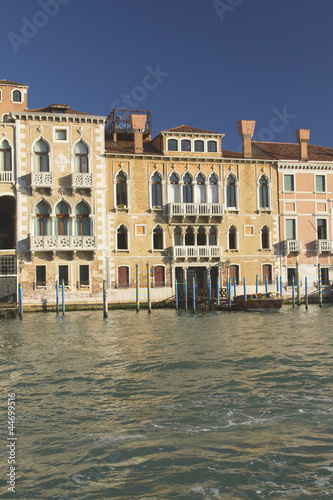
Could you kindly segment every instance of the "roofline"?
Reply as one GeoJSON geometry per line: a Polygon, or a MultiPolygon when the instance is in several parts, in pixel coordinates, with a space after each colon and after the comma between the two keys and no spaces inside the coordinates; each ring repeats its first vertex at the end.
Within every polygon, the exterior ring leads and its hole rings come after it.
{"type": "Polygon", "coordinates": [[[17,111],[13,111],[9,112],[11,113],[15,116],[24,116],[28,115],[41,116],[41,115],[45,116],[60,117],[58,116],[65,117],[74,117],[87,118],[85,119],[91,118],[95,118],[106,121],[107,116],[94,115],[85,113],[81,114],[81,113],[74,114],[70,113],[53,113],[36,111],[32,111],[26,110],[22,112],[23,111],[19,111],[15,110],[17,111]]]}
{"type": "Polygon", "coordinates": [[[158,158],[162,161],[168,160],[172,161],[176,160],[177,161],[181,160],[191,162],[195,162],[202,163],[207,161],[219,163],[226,161],[233,163],[241,162],[246,163],[254,163],[259,164],[276,163],[276,160],[270,159],[241,158],[223,157],[185,157],[187,156],[181,157],[167,156],[159,154],[155,155],[151,153],[146,154],[140,153],[126,153],[107,151],[105,151],[105,156],[120,157],[118,156],[127,157],[132,157],[153,158],[158,158]]]}
{"type": "Polygon", "coordinates": [[[5,83],[0,81],[0,85],[3,86],[3,85],[5,86],[18,87],[22,87],[29,88],[28,85],[24,84],[16,83],[18,82],[9,83],[5,83]]]}
{"type": "Polygon", "coordinates": [[[166,131],[162,131],[155,137],[157,137],[160,135],[164,136],[165,135],[176,135],[197,136],[210,135],[217,136],[222,138],[225,137],[225,134],[223,134],[212,132],[180,132],[166,131]]]}

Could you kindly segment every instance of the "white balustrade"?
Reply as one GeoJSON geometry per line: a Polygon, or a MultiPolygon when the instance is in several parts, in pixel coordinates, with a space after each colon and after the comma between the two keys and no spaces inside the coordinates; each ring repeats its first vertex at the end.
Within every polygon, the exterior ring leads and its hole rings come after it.
{"type": "Polygon", "coordinates": [[[52,187],[54,184],[54,179],[53,172],[33,172],[32,175],[32,186],[37,187],[52,187]]]}
{"type": "Polygon", "coordinates": [[[172,250],[173,250],[173,257],[176,258],[218,258],[222,257],[222,246],[174,246],[172,250]]]}
{"type": "Polygon", "coordinates": [[[323,240],[319,239],[321,240],[317,240],[317,245],[318,251],[319,253],[323,252],[327,252],[332,253],[333,249],[333,241],[331,240],[323,240]]]}
{"type": "Polygon", "coordinates": [[[296,252],[300,253],[301,251],[301,241],[299,240],[287,240],[287,252],[296,252]]]}
{"type": "Polygon", "coordinates": [[[0,171],[0,182],[12,182],[13,180],[13,172],[11,171],[0,171]]]}
{"type": "Polygon", "coordinates": [[[72,251],[81,250],[96,250],[96,236],[65,236],[67,235],[60,236],[49,235],[45,236],[30,236],[30,251],[57,251],[68,250],[72,251]]]}
{"type": "Polygon", "coordinates": [[[217,216],[222,217],[224,214],[224,208],[223,204],[217,203],[169,203],[167,206],[167,212],[170,218],[174,216],[206,216],[210,217],[213,216],[217,216]]]}
{"type": "Polygon", "coordinates": [[[71,179],[71,184],[73,188],[89,188],[93,187],[93,174],[91,173],[73,173],[71,179]]]}

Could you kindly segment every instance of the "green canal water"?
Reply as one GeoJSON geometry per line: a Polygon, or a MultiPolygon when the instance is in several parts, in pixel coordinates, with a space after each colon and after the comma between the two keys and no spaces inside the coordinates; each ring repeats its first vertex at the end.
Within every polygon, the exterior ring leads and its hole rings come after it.
{"type": "Polygon", "coordinates": [[[333,497],[333,459],[332,450],[333,382],[332,373],[333,351],[333,306],[325,305],[321,310],[318,306],[294,309],[286,305],[279,313],[198,313],[195,317],[181,313],[177,316],[173,310],[156,310],[149,316],[146,311],[110,311],[108,320],[103,320],[101,311],[70,312],[63,318],[51,313],[26,314],[22,320],[0,320],[1,411],[0,416],[0,498],[65,500],[72,499],[205,500],[228,499],[317,499],[333,497]],[[7,393],[15,393],[16,423],[15,435],[16,493],[7,493],[8,454],[7,393]]]}

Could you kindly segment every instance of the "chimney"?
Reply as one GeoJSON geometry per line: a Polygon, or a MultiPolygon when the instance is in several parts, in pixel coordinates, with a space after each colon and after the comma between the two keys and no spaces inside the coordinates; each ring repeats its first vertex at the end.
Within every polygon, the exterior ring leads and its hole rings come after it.
{"type": "Polygon", "coordinates": [[[307,161],[308,157],[308,153],[307,144],[310,138],[310,130],[308,129],[299,129],[297,130],[296,131],[296,137],[298,142],[300,146],[299,151],[299,159],[302,161],[307,161]]]}
{"type": "Polygon", "coordinates": [[[143,153],[143,133],[145,129],[146,123],[146,115],[135,114],[131,114],[130,117],[130,126],[134,131],[134,152],[139,154],[143,153]]]}
{"type": "Polygon", "coordinates": [[[255,124],[256,122],[253,120],[240,120],[237,124],[240,137],[242,138],[242,150],[244,158],[252,158],[252,151],[251,140],[254,134],[255,124]]]}

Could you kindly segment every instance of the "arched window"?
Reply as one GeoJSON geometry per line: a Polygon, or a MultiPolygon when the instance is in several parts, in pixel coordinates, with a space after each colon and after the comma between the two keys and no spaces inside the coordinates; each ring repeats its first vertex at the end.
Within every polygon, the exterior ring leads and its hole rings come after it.
{"type": "Polygon", "coordinates": [[[11,171],[12,169],[11,156],[11,148],[7,140],[4,140],[0,145],[0,171],[11,171]]]}
{"type": "Polygon", "coordinates": [[[193,201],[192,183],[192,179],[190,175],[187,173],[186,173],[183,178],[183,202],[186,203],[192,203],[193,201]]]}
{"type": "Polygon", "coordinates": [[[237,230],[235,226],[231,226],[229,229],[228,236],[228,247],[230,250],[234,250],[237,249],[237,230]]]}
{"type": "Polygon", "coordinates": [[[191,151],[191,144],[190,140],[185,140],[185,139],[181,141],[181,151],[191,151]]]}
{"type": "Polygon", "coordinates": [[[197,236],[197,245],[200,246],[205,246],[206,244],[206,235],[205,230],[201,225],[198,229],[197,236]]]}
{"type": "Polygon", "coordinates": [[[182,244],[182,232],[180,227],[176,226],[174,230],[174,246],[181,246],[182,244]]]}
{"type": "Polygon", "coordinates": [[[218,203],[218,180],[215,174],[211,174],[209,178],[208,195],[208,202],[213,203],[218,203]]]}
{"type": "Polygon", "coordinates": [[[178,141],[175,139],[169,139],[168,142],[168,150],[171,151],[178,151],[178,141]]]}
{"type": "Polygon", "coordinates": [[[51,224],[50,211],[50,207],[47,203],[42,200],[36,205],[35,214],[36,212],[35,225],[35,235],[40,236],[51,235],[51,224]]]}
{"type": "Polygon", "coordinates": [[[230,173],[227,177],[226,196],[227,194],[227,207],[230,208],[236,208],[236,181],[235,177],[231,174],[230,173]]]}
{"type": "Polygon", "coordinates": [[[218,245],[217,244],[217,230],[216,228],[212,226],[209,231],[209,245],[214,246],[218,245]]]}
{"type": "Polygon", "coordinates": [[[62,201],[57,204],[55,211],[56,215],[55,234],[58,235],[70,235],[71,233],[71,227],[69,213],[70,215],[70,210],[68,204],[63,201],[62,201]]]}
{"type": "Polygon", "coordinates": [[[200,172],[196,177],[196,185],[197,183],[196,189],[197,193],[196,200],[197,203],[205,203],[206,201],[205,185],[205,181],[204,177],[200,172]]]}
{"type": "Polygon", "coordinates": [[[38,172],[48,172],[49,170],[49,158],[48,154],[49,150],[47,143],[43,140],[41,139],[35,144],[34,148],[35,158],[35,171],[38,172]]]}
{"type": "Polygon", "coordinates": [[[76,145],[74,149],[74,154],[75,158],[74,163],[75,172],[78,173],[88,173],[88,149],[86,145],[81,141],[76,144],[76,145]]]}
{"type": "Polygon", "coordinates": [[[14,90],[12,96],[13,103],[14,102],[22,102],[22,100],[21,91],[17,90],[14,90]]]}
{"type": "Polygon", "coordinates": [[[262,229],[261,232],[261,248],[264,249],[270,249],[270,231],[268,227],[268,226],[265,225],[262,229]]]}
{"type": "Polygon", "coordinates": [[[260,208],[269,208],[268,191],[268,182],[266,176],[265,177],[264,175],[260,177],[259,184],[259,198],[260,208]]]}
{"type": "Polygon", "coordinates": [[[194,232],[192,227],[188,226],[186,229],[185,236],[185,245],[188,246],[193,246],[195,245],[194,238],[194,232]]]}
{"type": "Polygon", "coordinates": [[[163,241],[163,231],[161,227],[160,226],[156,226],[153,230],[153,249],[156,250],[161,250],[164,248],[163,241]]]}
{"type": "Polygon", "coordinates": [[[203,152],[204,150],[204,142],[201,140],[196,140],[194,144],[195,146],[195,151],[198,152],[203,152]]]}
{"type": "Polygon", "coordinates": [[[89,213],[89,209],[88,205],[84,202],[82,201],[76,206],[75,213],[76,217],[75,218],[75,225],[76,235],[82,236],[85,235],[90,235],[90,226],[89,213]]]}
{"type": "Polygon", "coordinates": [[[123,206],[125,209],[127,206],[127,181],[126,176],[124,172],[121,171],[117,174],[116,179],[116,190],[117,206],[123,206]]]}
{"type": "Polygon", "coordinates": [[[123,250],[128,249],[128,232],[126,227],[122,224],[122,225],[118,227],[117,232],[117,249],[119,250],[123,250]]]}
{"type": "Polygon", "coordinates": [[[172,203],[178,203],[179,201],[179,179],[175,172],[172,172],[172,173],[169,178],[169,202],[172,203]]]}
{"type": "Polygon", "coordinates": [[[208,146],[208,152],[217,152],[217,142],[215,141],[208,141],[207,148],[208,146]]]}
{"type": "Polygon", "coordinates": [[[161,178],[160,176],[156,171],[152,177],[152,187],[151,185],[152,191],[152,207],[159,207],[159,209],[162,205],[162,195],[161,182],[161,178]]]}

